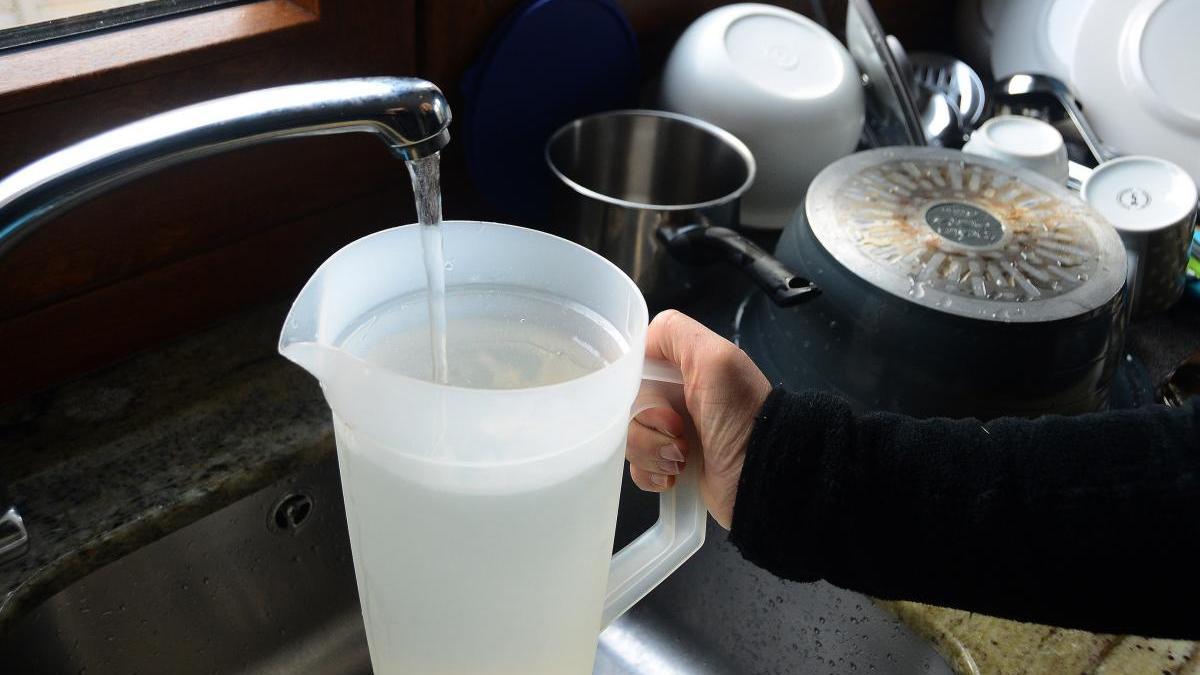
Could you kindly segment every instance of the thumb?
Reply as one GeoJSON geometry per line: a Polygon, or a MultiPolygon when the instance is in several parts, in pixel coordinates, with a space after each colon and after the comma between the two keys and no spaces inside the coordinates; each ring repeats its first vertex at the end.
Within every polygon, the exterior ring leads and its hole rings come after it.
{"type": "Polygon", "coordinates": [[[670,309],[658,314],[650,323],[647,332],[645,356],[648,358],[668,361],[679,367],[683,373],[685,384],[694,377],[694,361],[693,354],[696,346],[711,332],[701,324],[690,317],[676,310],[670,309]]]}

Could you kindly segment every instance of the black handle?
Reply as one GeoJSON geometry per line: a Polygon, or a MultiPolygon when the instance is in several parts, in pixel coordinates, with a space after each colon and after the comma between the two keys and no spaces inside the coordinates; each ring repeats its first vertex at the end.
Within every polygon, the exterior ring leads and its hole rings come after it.
{"type": "Polygon", "coordinates": [[[692,224],[678,227],[664,226],[658,229],[657,236],[673,255],[687,264],[706,264],[722,258],[742,269],[780,306],[792,306],[814,297],[821,291],[814,283],[795,274],[777,259],[749,239],[730,229],[722,227],[710,227],[692,224]]]}

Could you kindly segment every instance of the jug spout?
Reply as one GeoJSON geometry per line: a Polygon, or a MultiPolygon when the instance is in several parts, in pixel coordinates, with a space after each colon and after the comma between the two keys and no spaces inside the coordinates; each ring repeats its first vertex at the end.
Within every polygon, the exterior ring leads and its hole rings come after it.
{"type": "Polygon", "coordinates": [[[324,380],[328,374],[329,365],[332,360],[328,352],[336,349],[311,342],[295,342],[288,344],[281,342],[279,346],[279,353],[289,360],[303,368],[319,380],[324,380]]]}
{"type": "Polygon", "coordinates": [[[278,352],[284,357],[303,368],[315,377],[325,386],[334,377],[339,369],[345,369],[358,360],[352,357],[337,345],[337,338],[345,330],[347,319],[337,316],[337,308],[350,302],[330,302],[326,296],[329,290],[321,270],[295,300],[281,331],[278,344],[278,352]]]}
{"type": "Polygon", "coordinates": [[[320,321],[319,304],[314,296],[319,294],[306,286],[293,303],[284,322],[278,342],[278,352],[284,357],[303,368],[321,381],[324,368],[322,352],[327,348],[320,345],[319,325],[320,321]]]}
{"type": "MultiPolygon", "coordinates": [[[[339,340],[365,316],[387,303],[416,292],[423,292],[426,284],[420,225],[411,225],[380,231],[348,245],[325,261],[314,273],[295,299],[282,328],[278,344],[279,352],[317,377],[328,388],[331,376],[341,377],[341,371],[365,364],[339,347],[339,340]]],[[[455,236],[447,238],[453,248],[455,236]]]]}

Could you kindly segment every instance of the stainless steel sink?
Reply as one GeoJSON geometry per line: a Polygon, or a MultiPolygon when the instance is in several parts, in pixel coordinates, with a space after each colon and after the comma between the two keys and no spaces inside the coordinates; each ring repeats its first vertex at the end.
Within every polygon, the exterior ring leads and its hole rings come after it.
{"type": "MultiPolygon", "coordinates": [[[[351,562],[336,464],[331,458],[204,518],[93,573],[46,601],[0,639],[0,671],[13,673],[177,673],[286,673],[355,674],[371,672],[351,562]]],[[[932,647],[862,596],[823,584],[786,583],[745,563],[713,525],[706,546],[676,574],[601,635],[595,673],[951,673],[932,647]]],[[[657,500],[636,490],[626,483],[618,529],[618,546],[632,537],[656,515],[657,500]]]]}

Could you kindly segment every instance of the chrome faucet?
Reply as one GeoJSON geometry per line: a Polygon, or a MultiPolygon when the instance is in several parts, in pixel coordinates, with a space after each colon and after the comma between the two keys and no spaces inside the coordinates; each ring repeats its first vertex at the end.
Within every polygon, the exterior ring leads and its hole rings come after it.
{"type": "Polygon", "coordinates": [[[416,78],[376,77],[323,81],[264,89],[212,100],[161,113],[105,132],[58,151],[31,164],[0,181],[0,256],[40,224],[77,204],[129,180],[181,162],[258,143],[292,137],[355,132],[373,132],[399,158],[410,161],[441,150],[449,140],[450,109],[440,90],[434,84],[416,78]]]}
{"type": "MultiPolygon", "coordinates": [[[[294,137],[367,131],[377,136],[400,160],[415,160],[438,152],[449,142],[450,109],[441,91],[433,84],[417,78],[373,77],[323,81],[264,89],[208,101],[165,112],[105,132],[58,151],[27,166],[0,181],[0,258],[26,235],[72,207],[125,182],[181,162],[263,142],[294,137]]],[[[19,512],[0,486],[0,562],[25,550],[29,539],[19,512]]]]}

